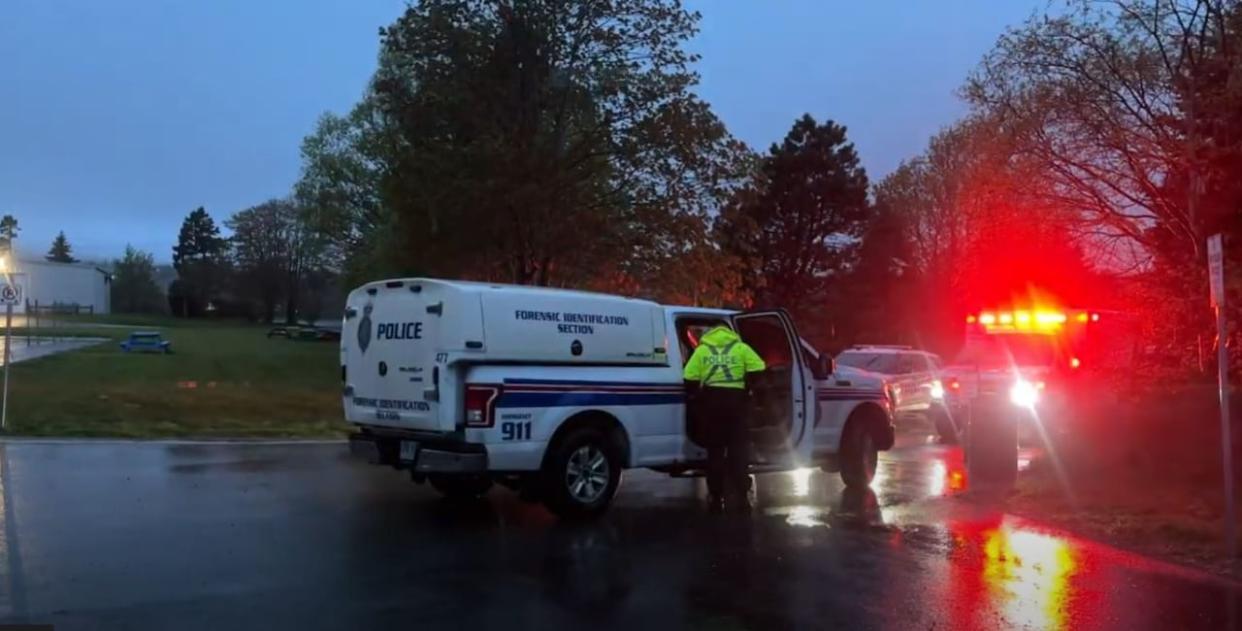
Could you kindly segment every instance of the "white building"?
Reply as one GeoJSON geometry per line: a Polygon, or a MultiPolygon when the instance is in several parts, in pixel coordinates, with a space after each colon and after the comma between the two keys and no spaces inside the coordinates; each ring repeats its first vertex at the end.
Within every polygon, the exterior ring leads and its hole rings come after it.
{"type": "Polygon", "coordinates": [[[92,264],[80,263],[60,263],[30,258],[20,258],[11,262],[10,269],[14,282],[21,287],[23,294],[20,304],[14,308],[15,313],[25,313],[26,305],[44,307],[59,306],[71,309],[76,305],[83,313],[106,314],[110,312],[110,289],[111,275],[106,271],[92,264]]]}

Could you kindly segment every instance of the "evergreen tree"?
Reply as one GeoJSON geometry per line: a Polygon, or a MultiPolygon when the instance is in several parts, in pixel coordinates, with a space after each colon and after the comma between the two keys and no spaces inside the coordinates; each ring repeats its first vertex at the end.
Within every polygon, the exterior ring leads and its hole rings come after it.
{"type": "Polygon", "coordinates": [[[68,263],[74,263],[78,260],[72,256],[72,248],[67,239],[64,232],[60,231],[54,239],[48,252],[45,258],[49,261],[53,262],[68,263]]]}
{"type": "Polygon", "coordinates": [[[16,237],[19,230],[17,220],[13,215],[5,214],[0,220],[0,251],[9,252],[12,247],[12,242],[16,237]]]}
{"type": "Polygon", "coordinates": [[[772,146],[763,161],[755,184],[739,193],[721,219],[721,243],[732,253],[749,261],[750,276],[745,284],[756,289],[756,305],[786,306],[805,325],[819,331],[826,318],[823,312],[830,284],[848,270],[870,213],[867,177],[852,143],[847,141],[845,128],[829,120],[820,125],[808,114],[797,120],[783,142],[772,146]]]}
{"type": "Polygon", "coordinates": [[[217,298],[225,282],[228,272],[227,259],[228,241],[220,235],[219,228],[204,208],[199,207],[186,217],[180,229],[177,245],[173,249],[173,265],[177,272],[183,299],[177,315],[187,316],[200,315],[207,309],[212,299],[217,298]]]}

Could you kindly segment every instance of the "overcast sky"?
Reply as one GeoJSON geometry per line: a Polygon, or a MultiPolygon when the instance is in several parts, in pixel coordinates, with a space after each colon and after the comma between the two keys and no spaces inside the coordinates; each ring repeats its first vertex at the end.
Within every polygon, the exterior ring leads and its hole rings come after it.
{"type": "MultiPolygon", "coordinates": [[[[299,144],[323,111],[344,112],[358,99],[374,66],[378,28],[392,21],[404,8],[404,0],[213,0],[209,2],[162,0],[2,0],[0,10],[0,213],[14,214],[20,221],[19,249],[28,254],[43,254],[57,230],[65,230],[79,257],[112,259],[130,242],[168,262],[181,218],[201,204],[219,221],[235,211],[288,192],[299,172],[299,144]]],[[[700,92],[735,135],[762,151],[780,138],[804,111],[846,125],[874,182],[923,148],[930,135],[966,111],[954,91],[1006,27],[1019,23],[1044,4],[1039,0],[686,0],[703,14],[702,32],[690,47],[702,55],[700,92]]]]}

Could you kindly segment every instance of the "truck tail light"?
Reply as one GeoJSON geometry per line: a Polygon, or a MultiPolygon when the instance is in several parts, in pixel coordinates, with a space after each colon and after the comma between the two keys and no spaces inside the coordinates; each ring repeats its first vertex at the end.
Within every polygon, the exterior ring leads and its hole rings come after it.
{"type": "Polygon", "coordinates": [[[502,391],[501,385],[492,385],[472,384],[467,386],[465,393],[464,411],[465,425],[469,427],[493,427],[495,404],[502,391]]]}

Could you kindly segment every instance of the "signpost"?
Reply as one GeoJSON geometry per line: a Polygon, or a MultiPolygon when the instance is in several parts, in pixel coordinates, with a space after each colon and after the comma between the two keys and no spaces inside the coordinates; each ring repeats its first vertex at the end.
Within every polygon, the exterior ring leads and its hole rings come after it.
{"type": "Polygon", "coordinates": [[[0,284],[0,300],[5,306],[6,313],[3,360],[4,365],[3,386],[3,396],[0,402],[0,432],[7,428],[7,408],[8,388],[11,357],[11,330],[13,307],[21,301],[22,294],[21,285],[15,282],[12,275],[7,272],[6,260],[0,259],[0,270],[5,272],[4,282],[0,284]]]}
{"type": "Polygon", "coordinates": [[[11,330],[13,306],[19,303],[21,296],[21,287],[12,281],[12,276],[6,273],[4,282],[0,286],[0,300],[5,306],[6,313],[3,360],[4,365],[3,386],[3,396],[0,402],[0,432],[7,428],[7,408],[8,390],[11,356],[11,330]]]}
{"type": "Polygon", "coordinates": [[[1208,263],[1212,305],[1216,312],[1218,359],[1218,384],[1221,420],[1222,448],[1224,474],[1224,488],[1226,504],[1225,523],[1225,534],[1228,557],[1232,563],[1236,556],[1236,516],[1234,500],[1231,429],[1230,420],[1230,404],[1228,374],[1227,330],[1225,310],[1224,258],[1223,253],[1222,234],[1215,234],[1207,239],[1208,263]]]}

